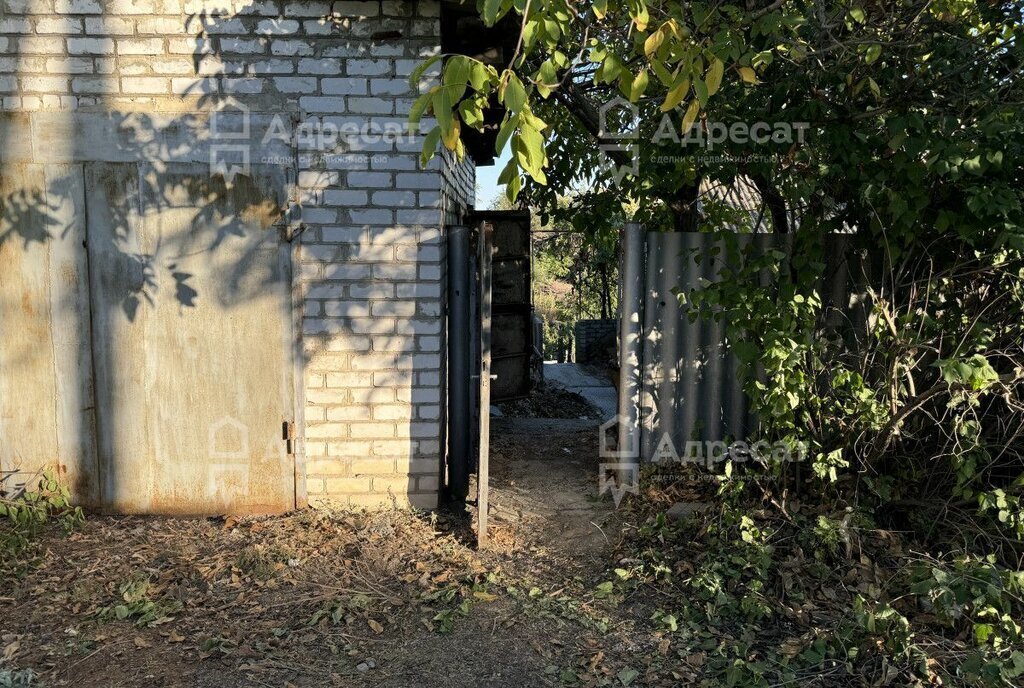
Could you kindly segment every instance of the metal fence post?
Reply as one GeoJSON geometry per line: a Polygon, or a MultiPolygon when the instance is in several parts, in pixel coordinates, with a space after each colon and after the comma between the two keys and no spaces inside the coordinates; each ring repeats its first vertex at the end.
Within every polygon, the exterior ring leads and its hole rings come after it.
{"type": "Polygon", "coordinates": [[[618,406],[619,421],[618,426],[618,452],[621,457],[628,451],[634,452],[639,460],[640,445],[639,409],[641,392],[644,283],[645,232],[642,225],[635,223],[626,223],[623,234],[623,260],[621,274],[619,353],[620,378],[618,406]]]}

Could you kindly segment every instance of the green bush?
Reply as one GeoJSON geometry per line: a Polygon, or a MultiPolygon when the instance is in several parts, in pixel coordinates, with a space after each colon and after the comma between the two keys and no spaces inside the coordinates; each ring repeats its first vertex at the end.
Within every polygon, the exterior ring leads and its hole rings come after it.
{"type": "Polygon", "coordinates": [[[58,481],[50,471],[44,471],[40,477],[26,484],[25,488],[11,497],[0,497],[0,573],[18,573],[29,561],[33,541],[45,528],[56,525],[66,533],[79,526],[85,520],[81,508],[71,504],[68,489],[58,481]]]}

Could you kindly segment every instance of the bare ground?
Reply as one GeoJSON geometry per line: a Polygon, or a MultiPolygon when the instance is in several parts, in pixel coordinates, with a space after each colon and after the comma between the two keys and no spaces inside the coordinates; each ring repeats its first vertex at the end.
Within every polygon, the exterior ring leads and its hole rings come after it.
{"type": "Polygon", "coordinates": [[[5,578],[0,593],[0,673],[31,670],[39,683],[54,686],[490,686],[547,686],[581,676],[586,684],[606,683],[629,660],[632,621],[591,594],[606,567],[619,525],[610,501],[597,499],[597,432],[593,420],[502,419],[495,422],[492,446],[492,547],[480,553],[473,548],[472,513],[413,514],[408,512],[346,513],[302,512],[281,517],[178,520],[131,517],[92,517],[70,536],[52,532],[42,540],[33,566],[19,576],[5,578]]]}

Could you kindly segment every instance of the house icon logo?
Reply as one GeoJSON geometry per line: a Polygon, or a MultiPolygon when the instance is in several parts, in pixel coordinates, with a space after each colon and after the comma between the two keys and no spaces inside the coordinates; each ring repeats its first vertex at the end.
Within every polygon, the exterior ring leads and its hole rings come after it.
{"type": "Polygon", "coordinates": [[[248,494],[250,475],[250,468],[246,465],[210,465],[208,469],[208,497],[223,508],[228,509],[239,497],[243,497],[248,494]]]}
{"type": "Polygon", "coordinates": [[[210,425],[208,439],[208,452],[211,459],[226,461],[248,461],[250,457],[249,434],[247,426],[240,421],[230,416],[226,416],[210,425]]]}
{"type": "Polygon", "coordinates": [[[640,469],[639,463],[600,463],[599,468],[599,496],[607,492],[611,493],[616,508],[618,508],[625,494],[639,494],[640,469]]]}
{"type": "Polygon", "coordinates": [[[251,120],[249,108],[240,103],[229,102],[211,114],[209,123],[210,159],[210,175],[222,175],[228,185],[233,182],[235,176],[239,174],[244,176],[250,174],[251,164],[250,136],[251,132],[251,120]]]}
{"type": "Polygon", "coordinates": [[[599,429],[599,456],[603,459],[633,460],[638,461],[640,457],[640,429],[638,424],[621,415],[616,416],[602,424],[599,429]]]}
{"type": "Polygon", "coordinates": [[[617,97],[600,106],[599,113],[599,127],[598,136],[602,141],[615,140],[635,140],[640,136],[637,127],[640,112],[636,106],[624,98],[617,97]]]}
{"type": "Polygon", "coordinates": [[[627,175],[635,177],[639,175],[639,111],[637,107],[624,98],[616,97],[602,106],[599,110],[598,148],[603,157],[602,166],[610,172],[613,184],[618,187],[627,175]]]}

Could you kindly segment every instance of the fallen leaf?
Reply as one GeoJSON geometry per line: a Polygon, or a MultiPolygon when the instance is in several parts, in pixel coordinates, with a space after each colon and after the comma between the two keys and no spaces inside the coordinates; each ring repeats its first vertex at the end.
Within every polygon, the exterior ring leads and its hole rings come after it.
{"type": "Polygon", "coordinates": [[[783,655],[788,658],[792,658],[799,654],[802,651],[804,644],[800,637],[787,638],[781,645],[780,649],[783,655]]]}
{"type": "Polygon", "coordinates": [[[383,633],[384,629],[383,625],[377,621],[373,619],[368,619],[368,624],[375,634],[379,634],[383,633]]]}
{"type": "Polygon", "coordinates": [[[3,657],[5,660],[9,660],[13,658],[16,654],[20,648],[20,642],[16,640],[4,646],[3,657]]]}
{"type": "Polygon", "coordinates": [[[629,686],[639,675],[638,671],[630,667],[626,667],[618,672],[617,677],[623,686],[629,686]]]}

